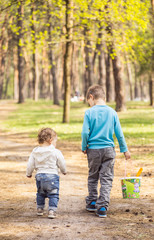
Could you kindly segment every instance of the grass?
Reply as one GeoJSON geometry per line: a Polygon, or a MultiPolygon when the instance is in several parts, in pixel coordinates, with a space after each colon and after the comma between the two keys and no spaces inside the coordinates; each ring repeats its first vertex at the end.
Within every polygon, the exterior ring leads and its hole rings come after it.
{"type": "MultiPolygon", "coordinates": [[[[3,129],[18,133],[22,132],[28,133],[30,137],[36,137],[38,130],[42,127],[50,127],[54,129],[58,134],[59,139],[71,141],[81,142],[81,135],[84,112],[89,107],[81,102],[77,103],[71,103],[71,109],[70,124],[66,124],[62,123],[62,117],[63,113],[62,102],[61,106],[57,106],[53,105],[51,101],[41,100],[35,102],[31,100],[27,100],[25,104],[17,105],[17,110],[11,113],[7,120],[5,120],[2,124],[3,129]]],[[[154,144],[154,110],[147,103],[141,102],[128,102],[127,105],[127,112],[118,113],[123,131],[126,139],[127,144],[130,146],[140,146],[145,145],[154,144]]],[[[114,108],[116,104],[112,103],[110,106],[114,108]]],[[[117,140],[116,143],[117,146],[117,140]]]]}

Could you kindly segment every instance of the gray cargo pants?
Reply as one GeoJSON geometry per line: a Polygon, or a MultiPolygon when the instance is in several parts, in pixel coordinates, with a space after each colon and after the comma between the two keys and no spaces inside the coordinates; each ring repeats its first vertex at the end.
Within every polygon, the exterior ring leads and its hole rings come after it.
{"type": "Polygon", "coordinates": [[[114,175],[114,167],[116,152],[115,154],[115,149],[111,147],[107,148],[101,149],[88,149],[87,152],[88,165],[89,169],[88,184],[88,188],[89,196],[86,197],[86,203],[90,205],[91,201],[96,201],[96,205],[97,209],[101,209],[99,208],[104,207],[107,209],[109,204],[110,198],[110,192],[112,187],[112,183],[114,175]],[[100,190],[100,194],[98,198],[98,195],[97,188],[99,178],[100,180],[100,186],[101,184],[100,190]]]}

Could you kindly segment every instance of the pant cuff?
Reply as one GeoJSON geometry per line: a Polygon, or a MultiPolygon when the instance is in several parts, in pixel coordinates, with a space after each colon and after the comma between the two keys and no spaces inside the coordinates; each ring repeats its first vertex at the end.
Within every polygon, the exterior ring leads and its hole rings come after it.
{"type": "Polygon", "coordinates": [[[98,198],[89,198],[89,196],[88,196],[84,199],[86,200],[86,204],[89,204],[93,201],[95,201],[96,203],[97,199],[98,198]]]}
{"type": "Polygon", "coordinates": [[[57,210],[57,207],[49,206],[49,208],[47,209],[55,211],[57,210]]]}
{"type": "Polygon", "coordinates": [[[39,208],[44,209],[44,205],[37,205],[37,210],[39,208]]]}

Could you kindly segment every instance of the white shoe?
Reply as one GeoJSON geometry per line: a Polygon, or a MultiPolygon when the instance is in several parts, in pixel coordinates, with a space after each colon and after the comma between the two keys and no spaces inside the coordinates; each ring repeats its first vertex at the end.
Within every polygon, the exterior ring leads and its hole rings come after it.
{"type": "Polygon", "coordinates": [[[43,216],[44,211],[43,210],[42,208],[38,208],[37,211],[37,215],[39,216],[43,216]]]}
{"type": "Polygon", "coordinates": [[[48,218],[54,219],[55,217],[56,219],[56,212],[52,210],[49,210],[48,214],[48,218]]]}

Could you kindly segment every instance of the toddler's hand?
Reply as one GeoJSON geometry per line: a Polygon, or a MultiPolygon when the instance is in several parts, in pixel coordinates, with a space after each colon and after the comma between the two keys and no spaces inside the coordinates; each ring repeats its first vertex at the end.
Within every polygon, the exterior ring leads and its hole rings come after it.
{"type": "Polygon", "coordinates": [[[68,174],[66,173],[66,172],[62,174],[64,175],[68,174]]]}
{"type": "Polygon", "coordinates": [[[87,150],[85,150],[81,152],[85,153],[83,154],[87,154],[87,150]]]}
{"type": "Polygon", "coordinates": [[[131,155],[129,151],[125,152],[124,153],[126,161],[127,160],[131,158],[131,155]]]}
{"type": "Polygon", "coordinates": [[[29,176],[26,177],[30,178],[33,177],[31,176],[33,175],[29,176]]]}

